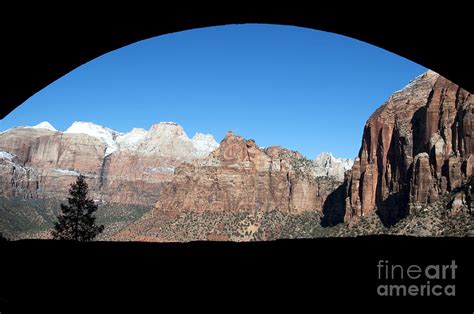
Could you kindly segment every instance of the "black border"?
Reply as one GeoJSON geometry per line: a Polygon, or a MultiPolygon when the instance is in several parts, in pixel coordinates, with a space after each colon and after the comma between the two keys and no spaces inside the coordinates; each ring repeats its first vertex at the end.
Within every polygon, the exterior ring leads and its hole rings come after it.
{"type": "MultiPolygon", "coordinates": [[[[59,304],[67,304],[66,310],[92,306],[95,301],[106,307],[127,305],[141,307],[149,305],[156,311],[165,311],[167,304],[176,309],[188,308],[195,311],[199,308],[223,311],[244,310],[255,307],[260,310],[310,310],[316,312],[338,312],[342,309],[373,311],[384,313],[395,310],[410,312],[417,306],[428,312],[436,312],[447,305],[451,313],[461,313],[464,306],[472,314],[472,238],[423,238],[373,236],[360,238],[297,240],[262,243],[219,243],[161,244],[131,243],[81,243],[69,244],[45,241],[21,241],[0,243],[0,308],[3,314],[31,307],[37,310],[61,310],[59,304]],[[443,264],[455,259],[459,265],[458,296],[454,298],[381,298],[376,296],[376,262],[383,257],[401,264],[443,264]]],[[[460,5],[433,5],[420,9],[398,3],[371,6],[335,4],[331,6],[303,7],[297,4],[286,4],[280,7],[230,3],[192,8],[182,3],[151,8],[131,4],[99,7],[83,4],[68,8],[51,6],[4,8],[8,14],[1,20],[2,38],[1,70],[4,80],[0,101],[2,116],[42,87],[81,64],[107,51],[156,34],[195,27],[230,23],[265,22],[294,25],[314,25],[321,29],[349,35],[407,55],[453,79],[467,89],[474,91],[472,52],[470,47],[471,13],[460,5]]]]}

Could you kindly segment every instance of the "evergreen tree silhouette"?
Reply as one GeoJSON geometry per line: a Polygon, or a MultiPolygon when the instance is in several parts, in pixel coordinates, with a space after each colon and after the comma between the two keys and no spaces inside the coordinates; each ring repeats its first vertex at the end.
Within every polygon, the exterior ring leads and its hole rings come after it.
{"type": "Polygon", "coordinates": [[[51,233],[54,239],[63,240],[88,241],[92,240],[105,229],[103,225],[96,225],[94,213],[97,211],[98,207],[88,196],[88,186],[83,175],[80,175],[75,183],[71,184],[71,187],[69,191],[70,197],[68,197],[68,205],[61,204],[61,213],[57,216],[58,221],[55,223],[53,231],[51,233]]]}
{"type": "Polygon", "coordinates": [[[6,241],[10,240],[8,238],[4,237],[2,233],[0,231],[0,242],[6,241]]]}

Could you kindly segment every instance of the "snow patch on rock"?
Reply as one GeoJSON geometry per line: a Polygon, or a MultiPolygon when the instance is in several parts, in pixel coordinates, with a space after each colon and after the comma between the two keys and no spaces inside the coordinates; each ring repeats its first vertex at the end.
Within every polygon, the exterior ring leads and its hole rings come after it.
{"type": "Polygon", "coordinates": [[[96,138],[100,140],[106,144],[107,148],[105,154],[108,155],[114,152],[119,148],[115,140],[116,136],[117,137],[123,134],[114,130],[89,122],[75,122],[63,133],[70,134],[85,134],[96,138]]]}
{"type": "Polygon", "coordinates": [[[0,159],[9,160],[7,161],[12,161],[15,156],[12,154],[2,150],[0,150],[0,159]]]}
{"type": "Polygon", "coordinates": [[[11,128],[8,129],[1,132],[0,133],[1,134],[6,133],[13,130],[18,129],[29,129],[46,130],[54,132],[59,132],[57,129],[52,126],[49,122],[45,121],[33,126],[19,126],[11,128]]]}
{"type": "Polygon", "coordinates": [[[213,136],[209,134],[197,133],[193,136],[193,137],[191,141],[193,145],[196,149],[200,155],[206,156],[210,154],[212,152],[219,147],[219,145],[216,141],[213,136]]]}
{"type": "Polygon", "coordinates": [[[139,144],[143,141],[147,133],[147,131],[141,128],[134,128],[131,132],[120,135],[116,138],[116,141],[119,147],[119,150],[135,150],[137,149],[139,144]]]}
{"type": "Polygon", "coordinates": [[[53,127],[49,122],[45,121],[42,122],[36,125],[31,127],[31,128],[40,129],[44,129],[49,130],[54,132],[58,132],[58,130],[53,127]]]}
{"type": "Polygon", "coordinates": [[[55,172],[65,175],[74,176],[79,176],[80,174],[76,171],[69,170],[65,169],[54,169],[55,172]]]}
{"type": "Polygon", "coordinates": [[[433,80],[435,79],[440,75],[432,70],[427,70],[427,71],[419,75],[413,79],[409,81],[409,83],[401,89],[394,92],[392,94],[390,97],[391,98],[397,97],[398,95],[399,94],[417,86],[420,83],[422,83],[427,80],[433,80]]]}
{"type": "Polygon", "coordinates": [[[174,173],[175,169],[175,167],[154,167],[146,169],[145,173],[149,174],[152,173],[174,173]]]}

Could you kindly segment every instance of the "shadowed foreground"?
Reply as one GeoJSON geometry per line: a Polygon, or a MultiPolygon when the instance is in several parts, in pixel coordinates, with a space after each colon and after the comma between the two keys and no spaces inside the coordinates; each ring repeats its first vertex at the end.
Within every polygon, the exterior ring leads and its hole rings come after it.
{"type": "MultiPolygon", "coordinates": [[[[258,307],[275,308],[285,305],[294,310],[325,303],[336,309],[345,306],[377,309],[375,301],[384,301],[387,307],[393,305],[406,306],[407,302],[425,306],[449,305],[453,310],[467,304],[468,296],[472,294],[473,260],[471,253],[473,238],[419,238],[384,236],[303,240],[283,240],[262,243],[198,242],[180,244],[100,242],[82,243],[41,240],[25,240],[0,243],[1,269],[0,306],[6,309],[1,312],[19,311],[22,307],[34,304],[36,308],[48,309],[57,302],[86,306],[92,302],[98,302],[107,306],[120,306],[124,303],[134,306],[144,306],[153,305],[156,311],[167,306],[179,307],[183,305],[192,307],[215,308],[218,302],[227,304],[227,309],[237,306],[245,308],[250,298],[258,307]],[[454,259],[458,267],[455,283],[457,290],[456,297],[413,297],[380,299],[377,295],[377,262],[381,259],[404,265],[448,264],[454,259]]],[[[384,313],[384,308],[378,308],[380,313],[384,313]]]]}

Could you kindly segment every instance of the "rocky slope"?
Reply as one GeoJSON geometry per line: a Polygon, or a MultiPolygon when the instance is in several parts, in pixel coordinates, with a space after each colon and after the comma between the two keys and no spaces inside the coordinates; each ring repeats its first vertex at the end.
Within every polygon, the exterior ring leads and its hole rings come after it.
{"type": "MultiPolygon", "coordinates": [[[[468,92],[434,72],[429,71],[414,80],[402,90],[393,94],[388,101],[371,116],[365,125],[361,149],[352,169],[352,173],[346,182],[347,195],[345,209],[345,221],[351,221],[355,218],[377,213],[385,225],[392,225],[409,214],[436,202],[446,193],[454,191],[470,180],[473,173],[474,127],[474,99],[468,92]]],[[[464,208],[470,210],[469,202],[470,194],[462,192],[458,199],[464,208]]]]}
{"type": "Polygon", "coordinates": [[[182,128],[174,123],[160,123],[152,126],[150,130],[136,129],[124,134],[87,122],[75,122],[64,132],[59,132],[46,121],[34,127],[18,127],[0,133],[0,194],[7,197],[49,198],[64,199],[70,185],[79,173],[86,176],[93,198],[103,203],[112,203],[146,205],[152,205],[157,201],[161,185],[172,178],[175,167],[184,162],[205,157],[219,145],[211,135],[196,134],[193,139],[189,139],[182,128]]]}
{"type": "Polygon", "coordinates": [[[162,227],[162,221],[159,217],[178,216],[183,212],[250,213],[256,214],[265,212],[276,211],[292,214],[307,212],[322,212],[326,199],[342,181],[333,177],[321,176],[321,169],[312,162],[297,152],[280,147],[274,146],[263,149],[256,145],[255,141],[245,139],[229,131],[216,150],[205,159],[183,164],[177,167],[172,181],[165,185],[153,212],[147,214],[117,237],[121,239],[129,238],[154,241],[164,239],[158,238],[162,227]]]}

